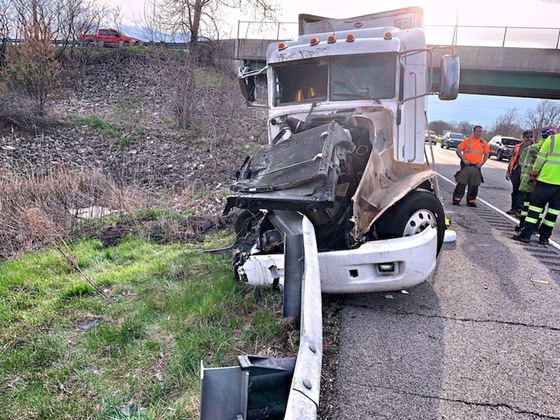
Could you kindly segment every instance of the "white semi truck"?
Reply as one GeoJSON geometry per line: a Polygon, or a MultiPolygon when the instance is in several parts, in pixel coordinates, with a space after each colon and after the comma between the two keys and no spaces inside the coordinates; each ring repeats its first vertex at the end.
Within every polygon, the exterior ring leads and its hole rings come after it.
{"type": "MultiPolygon", "coordinates": [[[[391,291],[408,288],[426,280],[434,270],[446,229],[444,210],[435,190],[435,171],[426,163],[424,137],[427,127],[425,111],[428,94],[437,94],[442,101],[456,99],[459,85],[459,60],[452,52],[444,54],[437,65],[432,65],[433,49],[427,48],[422,25],[422,9],[414,7],[349,19],[331,19],[310,15],[300,15],[300,34],[297,40],[273,43],[267,48],[266,64],[269,146],[245,161],[227,199],[226,213],[235,207],[234,223],[238,238],[234,267],[238,276],[252,283],[273,283],[284,280],[284,220],[291,212],[305,215],[314,225],[319,255],[321,290],[326,293],[345,293],[391,291]],[[434,90],[432,73],[434,68],[440,73],[434,90]]],[[[254,101],[254,71],[242,74],[242,90],[248,102],[254,101]]]]}

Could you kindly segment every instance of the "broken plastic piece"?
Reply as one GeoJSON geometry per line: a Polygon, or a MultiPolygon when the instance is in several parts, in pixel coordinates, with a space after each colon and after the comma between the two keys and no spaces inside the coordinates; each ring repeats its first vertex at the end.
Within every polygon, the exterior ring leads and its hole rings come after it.
{"type": "Polygon", "coordinates": [[[549,281],[547,280],[540,280],[532,279],[533,282],[541,284],[549,284],[549,281]]]}
{"type": "Polygon", "coordinates": [[[446,230],[444,235],[444,239],[443,242],[445,243],[454,242],[456,239],[456,232],[452,230],[446,230]]]}

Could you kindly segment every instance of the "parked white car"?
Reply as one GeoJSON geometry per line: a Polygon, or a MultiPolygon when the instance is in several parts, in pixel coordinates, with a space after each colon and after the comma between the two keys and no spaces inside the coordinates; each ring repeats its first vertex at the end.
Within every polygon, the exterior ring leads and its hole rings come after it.
{"type": "Polygon", "coordinates": [[[438,139],[437,140],[437,135],[434,130],[430,130],[425,132],[425,137],[424,139],[425,143],[432,142],[432,144],[436,144],[438,139]]]}
{"type": "Polygon", "coordinates": [[[521,143],[521,140],[517,138],[504,136],[500,135],[496,135],[488,142],[490,150],[489,157],[496,156],[496,160],[510,159],[513,155],[513,150],[515,145],[521,143]]]}

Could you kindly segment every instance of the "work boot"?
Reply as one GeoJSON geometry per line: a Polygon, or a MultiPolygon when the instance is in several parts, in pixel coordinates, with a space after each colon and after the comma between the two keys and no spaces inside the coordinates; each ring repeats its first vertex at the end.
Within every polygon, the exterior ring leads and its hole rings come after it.
{"type": "Polygon", "coordinates": [[[511,209],[507,211],[506,214],[510,215],[514,215],[516,214],[516,210],[512,209],[511,209]]]}
{"type": "Polygon", "coordinates": [[[477,207],[477,204],[474,202],[469,202],[466,204],[470,207],[477,207]]]}
{"type": "Polygon", "coordinates": [[[455,205],[460,205],[460,201],[462,200],[463,196],[464,195],[458,195],[454,193],[452,196],[452,204],[455,205]]]}
{"type": "Polygon", "coordinates": [[[549,238],[541,236],[539,236],[538,243],[542,245],[549,245],[550,243],[549,238]]]}
{"type": "Polygon", "coordinates": [[[530,243],[530,238],[526,238],[519,235],[514,235],[510,238],[512,239],[523,243],[530,243]]]}
{"type": "Polygon", "coordinates": [[[514,229],[516,232],[520,232],[522,228],[523,227],[519,224],[515,226],[514,229]]]}

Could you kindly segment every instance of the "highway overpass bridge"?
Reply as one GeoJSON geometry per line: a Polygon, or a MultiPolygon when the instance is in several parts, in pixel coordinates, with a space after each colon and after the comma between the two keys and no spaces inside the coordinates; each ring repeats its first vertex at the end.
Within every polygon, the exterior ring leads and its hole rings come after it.
{"type": "MultiPolygon", "coordinates": [[[[560,99],[560,50],[556,44],[556,48],[527,48],[479,46],[451,46],[460,59],[461,64],[460,93],[488,95],[550,99],[560,99]]],[[[267,45],[275,40],[239,39],[234,40],[235,58],[250,61],[255,65],[264,65],[267,45]]],[[[438,50],[434,55],[434,81],[439,80],[439,59],[446,50],[438,50]]]]}

